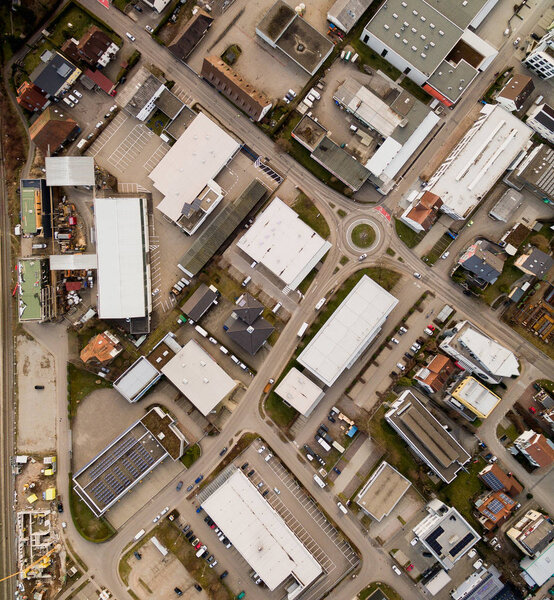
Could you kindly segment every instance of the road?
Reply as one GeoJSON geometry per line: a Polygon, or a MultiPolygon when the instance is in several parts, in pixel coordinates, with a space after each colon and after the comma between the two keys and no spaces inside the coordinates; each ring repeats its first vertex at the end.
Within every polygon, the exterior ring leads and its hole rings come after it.
{"type": "MultiPolygon", "coordinates": [[[[95,0],[84,0],[83,5],[107,21],[120,34],[129,31],[135,36],[144,60],[157,66],[252,148],[263,156],[271,156],[273,168],[287,177],[313,199],[330,226],[333,246],[325,263],[296,312],[281,335],[272,353],[272,360],[265,363],[248,389],[241,403],[227,423],[224,434],[226,440],[248,430],[261,434],[305,486],[311,489],[311,470],[298,464],[295,445],[283,443],[276,430],[259,417],[258,404],[265,382],[283,369],[297,345],[296,332],[303,321],[312,321],[314,315],[313,306],[330,288],[335,288],[360,267],[345,235],[347,224],[355,218],[370,215],[378,224],[382,238],[379,248],[363,262],[363,266],[373,265],[393,268],[410,278],[414,270],[423,274],[422,283],[446,302],[474,315],[473,322],[521,356],[525,377],[534,376],[535,370],[546,374],[551,370],[551,361],[497,319],[495,314],[461,293],[448,277],[446,266],[428,267],[396,237],[387,220],[371,208],[361,206],[331,190],[276,147],[274,143],[212,88],[206,84],[162,47],[156,44],[146,32],[117,10],[111,8],[108,19],[104,8],[95,0]],[[334,269],[343,253],[353,259],[335,274],[334,269]],[[386,247],[391,246],[405,262],[401,263],[384,254],[386,247]],[[349,213],[345,219],[339,218],[331,203],[349,213]]],[[[70,520],[65,533],[75,550],[89,566],[89,576],[110,589],[119,600],[130,598],[118,575],[117,566],[120,554],[138,530],[146,526],[164,506],[177,504],[183,497],[169,485],[129,520],[114,539],[102,545],[103,550],[81,538],[70,520]]],[[[454,133],[468,114],[478,112],[477,101],[490,84],[494,72],[503,69],[512,55],[511,39],[507,39],[487,73],[480,76],[455,109],[447,113],[445,125],[416,161],[397,188],[382,202],[393,211],[404,192],[416,182],[419,174],[437,153],[437,149],[449,144],[454,133]]],[[[352,518],[345,518],[340,521],[343,531],[361,551],[363,560],[357,577],[343,582],[332,596],[338,600],[349,600],[371,580],[384,581],[395,587],[404,598],[413,598],[420,594],[406,575],[398,577],[393,574],[389,557],[365,536],[352,518]]],[[[32,334],[51,351],[55,358],[58,382],[58,457],[59,462],[58,485],[67,497],[71,442],[66,414],[66,387],[67,339],[61,326],[33,326],[32,334]]],[[[204,453],[187,475],[188,479],[210,472],[218,464],[221,441],[207,438],[202,442],[204,453]]],[[[8,344],[3,353],[3,399],[12,398],[6,385],[11,385],[13,351],[8,344]]],[[[496,424],[502,416],[501,412],[483,426],[480,435],[494,451],[502,455],[501,449],[496,450],[496,424]]],[[[513,36],[525,36],[532,26],[533,18],[548,2],[535,2],[526,19],[514,29],[513,36]]],[[[543,489],[543,481],[534,474],[522,480],[533,488],[535,496],[547,506],[553,499],[543,489]]],[[[339,515],[331,493],[322,491],[315,496],[330,515],[339,515]]],[[[2,334],[6,332],[5,315],[9,313],[9,286],[3,285],[2,334]]],[[[2,277],[9,276],[9,259],[3,236],[2,277]]],[[[508,407],[517,399],[514,386],[514,390],[501,406],[508,407]]],[[[5,418],[7,406],[3,406],[3,426],[10,428],[5,418]]],[[[8,437],[3,435],[3,452],[11,453],[6,447],[8,437]]],[[[2,232],[10,231],[7,224],[2,222],[2,232]]],[[[1,509],[12,511],[4,502],[1,509]]],[[[8,548],[7,561],[14,552],[8,548]]],[[[2,486],[10,485],[4,476],[2,486]]],[[[388,335],[389,323],[382,334],[388,335]]],[[[3,499],[12,497],[2,493],[3,499]]]]}

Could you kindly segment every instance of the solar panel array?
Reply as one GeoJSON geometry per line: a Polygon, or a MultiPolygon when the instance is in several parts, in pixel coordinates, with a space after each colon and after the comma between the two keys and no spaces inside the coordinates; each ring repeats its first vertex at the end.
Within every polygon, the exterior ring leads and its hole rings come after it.
{"type": "Polygon", "coordinates": [[[494,491],[499,491],[504,489],[504,485],[500,481],[494,474],[488,472],[481,477],[489,487],[494,491]]]}
{"type": "Polygon", "coordinates": [[[453,558],[462,551],[470,542],[474,540],[475,536],[471,533],[469,533],[450,550],[450,554],[453,558]]]}
{"type": "Polygon", "coordinates": [[[438,537],[444,533],[444,529],[439,526],[425,539],[427,543],[433,550],[438,556],[441,556],[442,548],[441,544],[437,541],[438,537]]]}

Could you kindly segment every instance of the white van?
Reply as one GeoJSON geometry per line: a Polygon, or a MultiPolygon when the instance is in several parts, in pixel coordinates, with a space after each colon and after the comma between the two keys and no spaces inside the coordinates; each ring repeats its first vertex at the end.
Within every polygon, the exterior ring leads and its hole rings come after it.
{"type": "Polygon", "coordinates": [[[302,337],[306,331],[309,325],[307,322],[304,322],[298,331],[297,335],[298,337],[302,337]]]}
{"type": "Polygon", "coordinates": [[[315,306],[315,310],[317,311],[321,309],[324,304],[326,300],[326,298],[324,297],[320,299],[315,306]]]}
{"type": "Polygon", "coordinates": [[[208,338],[208,332],[204,329],[198,325],[196,327],[195,325],[195,330],[201,335],[206,338],[207,336],[208,338]]]}
{"type": "Polygon", "coordinates": [[[220,350],[223,354],[228,355],[229,353],[228,349],[226,348],[225,348],[222,344],[219,349],[220,349],[220,350]]]}
{"type": "Polygon", "coordinates": [[[326,485],[320,477],[316,474],[314,474],[313,478],[314,480],[321,489],[322,487],[322,489],[326,487],[326,485]]]}
{"type": "Polygon", "coordinates": [[[240,364],[240,362],[238,358],[234,355],[231,355],[230,357],[233,362],[238,365],[240,364]]]}
{"type": "Polygon", "coordinates": [[[242,283],[241,282],[242,287],[246,287],[251,280],[251,276],[249,276],[245,278],[242,283]]]}
{"type": "Polygon", "coordinates": [[[72,102],[67,98],[63,98],[63,102],[67,104],[69,107],[73,108],[75,106],[73,102],[72,102]]]}
{"type": "Polygon", "coordinates": [[[275,305],[276,306],[272,309],[272,313],[275,314],[278,312],[282,305],[280,302],[275,305]]]}
{"type": "Polygon", "coordinates": [[[143,529],[142,529],[134,536],[134,540],[138,540],[145,534],[145,530],[143,529]]]}
{"type": "Polygon", "coordinates": [[[338,502],[337,505],[339,509],[340,510],[345,514],[349,513],[348,512],[347,508],[340,502],[338,502]]]}

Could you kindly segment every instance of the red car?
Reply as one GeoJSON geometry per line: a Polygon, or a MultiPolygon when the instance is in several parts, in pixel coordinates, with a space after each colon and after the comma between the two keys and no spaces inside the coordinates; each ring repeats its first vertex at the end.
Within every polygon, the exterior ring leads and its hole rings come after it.
{"type": "Polygon", "coordinates": [[[411,564],[406,567],[406,571],[408,571],[408,572],[412,570],[415,567],[413,566],[415,565],[411,564]]]}
{"type": "Polygon", "coordinates": [[[535,407],[531,406],[530,405],[529,410],[530,412],[534,414],[537,412],[535,407]]]}
{"type": "Polygon", "coordinates": [[[198,544],[196,544],[195,549],[198,549],[202,546],[202,542],[198,542],[198,544]]]}
{"type": "Polygon", "coordinates": [[[431,331],[435,331],[435,329],[436,329],[434,325],[430,324],[427,326],[431,331]]]}

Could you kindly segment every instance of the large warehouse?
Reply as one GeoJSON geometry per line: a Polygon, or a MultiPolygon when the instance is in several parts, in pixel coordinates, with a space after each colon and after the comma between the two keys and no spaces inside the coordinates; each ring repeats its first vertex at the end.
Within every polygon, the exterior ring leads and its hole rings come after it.
{"type": "Polygon", "coordinates": [[[278,513],[271,507],[241,470],[237,470],[202,503],[202,507],[217,524],[241,555],[259,575],[271,592],[291,577],[298,584],[293,592],[289,593],[289,598],[296,597],[322,573],[322,567],[289,528],[278,513]]]}
{"type": "Polygon", "coordinates": [[[298,357],[298,362],[312,373],[325,385],[330,386],[335,382],[344,370],[350,368],[378,334],[383,324],[398,302],[398,300],[369,277],[364,275],[317,333],[298,357]]]}
{"type": "Polygon", "coordinates": [[[295,289],[315,266],[331,246],[330,242],[326,241],[300,219],[299,215],[280,199],[276,197],[269,205],[257,218],[245,235],[237,242],[237,246],[250,257],[267,268],[291,289],[295,289]]]}
{"type": "Polygon", "coordinates": [[[151,290],[149,256],[149,242],[147,202],[144,198],[96,198],[94,203],[98,264],[98,311],[100,319],[136,319],[147,320],[152,308],[151,303],[151,290]]]}
{"type": "Polygon", "coordinates": [[[163,214],[187,233],[193,234],[206,218],[222,200],[225,191],[213,180],[240,149],[240,144],[220,127],[203,113],[199,113],[160,162],[149,175],[155,187],[165,198],[156,206],[163,214]]]}
{"type": "Polygon", "coordinates": [[[233,391],[237,384],[195,340],[190,340],[173,358],[162,367],[161,371],[198,410],[206,417],[213,409],[233,391]]]}

